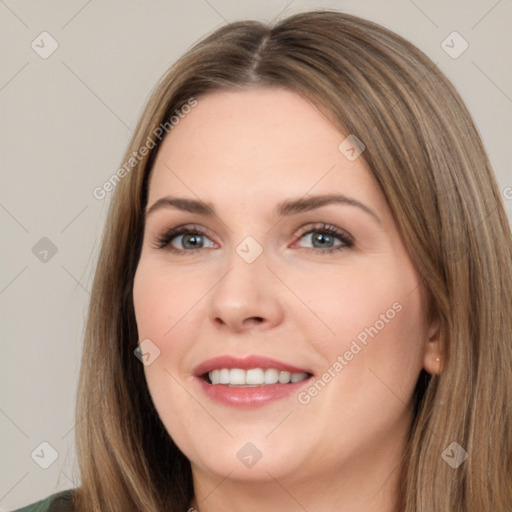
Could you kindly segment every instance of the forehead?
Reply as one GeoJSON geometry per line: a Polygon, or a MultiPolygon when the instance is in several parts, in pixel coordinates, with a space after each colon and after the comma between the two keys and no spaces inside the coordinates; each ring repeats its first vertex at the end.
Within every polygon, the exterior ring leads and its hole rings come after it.
{"type": "Polygon", "coordinates": [[[150,203],[166,193],[175,193],[190,196],[195,194],[208,201],[238,201],[240,207],[247,206],[247,200],[276,201],[286,196],[302,196],[308,193],[356,192],[360,199],[380,201],[379,192],[362,158],[351,161],[339,151],[339,145],[347,136],[338,130],[309,102],[294,92],[277,88],[259,88],[246,91],[217,91],[197,99],[197,105],[174,126],[161,145],[151,176],[149,194],[150,203]]]}

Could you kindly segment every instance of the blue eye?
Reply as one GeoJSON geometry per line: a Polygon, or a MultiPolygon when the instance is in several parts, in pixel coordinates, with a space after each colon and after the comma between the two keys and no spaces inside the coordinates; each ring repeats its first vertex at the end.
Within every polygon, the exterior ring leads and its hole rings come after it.
{"type": "Polygon", "coordinates": [[[161,249],[166,248],[174,252],[183,252],[183,251],[200,249],[213,246],[213,242],[199,229],[187,227],[178,227],[167,232],[157,240],[157,247],[161,249]],[[205,245],[205,239],[210,241],[210,245],[205,245]]]}
{"type": "Polygon", "coordinates": [[[310,229],[302,234],[299,239],[308,239],[311,246],[305,249],[326,253],[341,250],[354,246],[354,242],[352,238],[348,233],[333,226],[324,224],[321,224],[310,229]]]}

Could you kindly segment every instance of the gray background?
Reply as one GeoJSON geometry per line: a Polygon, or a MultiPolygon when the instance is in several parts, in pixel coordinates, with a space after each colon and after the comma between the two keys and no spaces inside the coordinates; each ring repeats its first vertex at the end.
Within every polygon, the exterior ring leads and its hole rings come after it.
{"type": "Polygon", "coordinates": [[[310,8],[331,7],[378,22],[404,36],[430,56],[453,82],[468,105],[479,128],[499,181],[508,214],[512,218],[511,130],[512,110],[512,74],[509,57],[512,46],[512,0],[496,0],[288,1],[183,0],[161,1],[55,1],[49,2],[0,0],[0,28],[2,65],[0,70],[1,154],[0,220],[3,240],[0,291],[2,314],[2,342],[0,404],[0,431],[2,442],[0,485],[0,510],[11,509],[78,484],[74,446],[74,405],[85,316],[93,272],[108,201],[95,199],[91,191],[110,177],[120,165],[126,145],[151,89],[170,64],[198,39],[229,21],[247,18],[268,20],[310,8]],[[31,46],[33,40],[40,53],[51,48],[48,36],[38,36],[46,30],[58,44],[57,50],[44,60],[31,46]],[[457,36],[445,39],[456,30],[470,46],[456,59],[444,50],[459,53],[464,42],[457,36]]]}

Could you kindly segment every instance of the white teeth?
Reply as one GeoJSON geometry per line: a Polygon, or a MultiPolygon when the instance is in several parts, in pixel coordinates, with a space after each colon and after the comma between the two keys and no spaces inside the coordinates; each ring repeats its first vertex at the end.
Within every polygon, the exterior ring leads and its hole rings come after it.
{"type": "Polygon", "coordinates": [[[246,373],[244,370],[240,369],[230,369],[229,374],[229,383],[233,385],[245,385],[246,383],[246,373]]]}
{"type": "Polygon", "coordinates": [[[291,373],[287,371],[283,371],[279,373],[279,381],[281,384],[285,384],[290,382],[291,377],[291,373]]]}
{"type": "Polygon", "coordinates": [[[219,371],[219,377],[220,375],[219,382],[217,383],[224,384],[229,384],[230,381],[229,376],[229,369],[222,369],[220,370],[219,371]]]}
{"type": "Polygon", "coordinates": [[[279,378],[279,374],[278,370],[274,369],[267,369],[265,372],[265,384],[274,384],[278,382],[279,378]]]}
{"type": "Polygon", "coordinates": [[[260,368],[253,368],[255,369],[250,369],[246,371],[246,384],[251,385],[259,385],[263,384],[265,380],[264,371],[260,368]]]}
{"type": "Polygon", "coordinates": [[[279,383],[281,384],[296,383],[306,379],[309,375],[306,373],[293,373],[286,371],[282,371],[272,368],[267,369],[257,368],[253,368],[246,370],[234,368],[230,369],[225,368],[212,370],[208,374],[211,384],[216,385],[220,384],[234,386],[259,386],[279,383]]]}

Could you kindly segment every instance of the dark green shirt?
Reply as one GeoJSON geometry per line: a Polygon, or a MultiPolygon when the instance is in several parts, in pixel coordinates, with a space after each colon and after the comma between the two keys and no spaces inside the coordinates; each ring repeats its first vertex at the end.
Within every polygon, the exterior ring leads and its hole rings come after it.
{"type": "Polygon", "coordinates": [[[52,495],[45,499],[24,507],[12,512],[72,512],[72,504],[73,490],[67,490],[52,495]]]}

